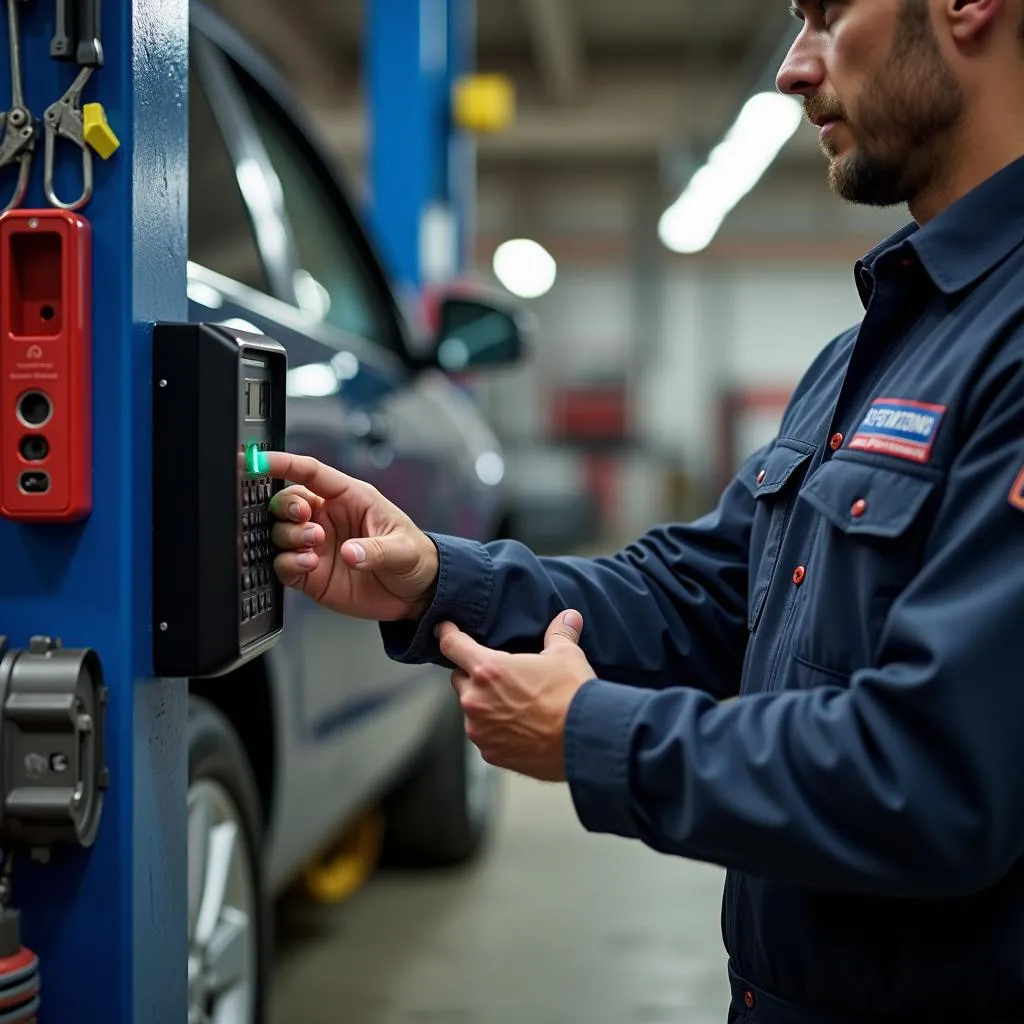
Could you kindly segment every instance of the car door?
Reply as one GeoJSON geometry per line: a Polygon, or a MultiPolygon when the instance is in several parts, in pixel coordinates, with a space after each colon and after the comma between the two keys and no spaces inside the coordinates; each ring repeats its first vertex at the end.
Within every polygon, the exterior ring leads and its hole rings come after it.
{"type": "MultiPolygon", "coordinates": [[[[295,123],[234,51],[203,33],[193,46],[196,97],[206,104],[228,152],[227,160],[251,228],[249,245],[219,236],[226,215],[225,182],[213,183],[205,197],[201,177],[193,185],[190,293],[202,318],[230,321],[277,338],[289,352],[288,446],[373,483],[426,528],[454,533],[464,524],[459,514],[474,503],[466,492],[469,422],[444,410],[452,386],[437,375],[413,373],[393,298],[350,209],[295,123]]],[[[320,610],[302,596],[289,594],[286,600],[287,630],[270,659],[287,705],[289,794],[302,793],[303,800],[281,808],[275,827],[278,865],[291,865],[338,818],[375,787],[425,735],[440,689],[417,687],[416,681],[437,671],[393,663],[384,656],[377,626],[320,610]]]]}

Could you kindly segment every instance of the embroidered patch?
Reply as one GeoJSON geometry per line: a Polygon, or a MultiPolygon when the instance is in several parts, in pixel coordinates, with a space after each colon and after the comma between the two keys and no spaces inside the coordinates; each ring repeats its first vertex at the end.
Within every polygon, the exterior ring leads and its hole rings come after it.
{"type": "Polygon", "coordinates": [[[942,419],[947,410],[946,406],[903,399],[879,398],[874,401],[848,445],[852,449],[888,455],[919,463],[927,463],[931,456],[935,438],[942,419]]]}
{"type": "Polygon", "coordinates": [[[1022,468],[1015,480],[1013,485],[1010,490],[1008,497],[1011,506],[1021,511],[1024,511],[1024,468],[1022,468]]]}

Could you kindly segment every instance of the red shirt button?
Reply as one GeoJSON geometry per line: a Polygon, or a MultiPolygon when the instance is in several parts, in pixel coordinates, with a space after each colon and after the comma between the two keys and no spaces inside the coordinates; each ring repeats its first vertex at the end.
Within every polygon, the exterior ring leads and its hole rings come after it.
{"type": "Polygon", "coordinates": [[[755,998],[753,993],[749,990],[744,992],[743,998],[745,1006],[749,1009],[753,1009],[755,1002],[755,998]]]}
{"type": "Polygon", "coordinates": [[[850,513],[852,517],[857,518],[862,517],[867,508],[867,504],[864,499],[860,499],[855,502],[851,508],[850,513]]]}
{"type": "Polygon", "coordinates": [[[836,432],[830,440],[830,448],[834,451],[838,450],[842,445],[844,441],[844,434],[836,432]]]}
{"type": "Polygon", "coordinates": [[[796,586],[800,586],[806,577],[806,570],[804,566],[799,566],[794,570],[792,578],[793,582],[796,586]]]}
{"type": "Polygon", "coordinates": [[[766,472],[763,468],[759,473],[757,477],[757,483],[758,485],[762,484],[766,476],[766,472]]]}

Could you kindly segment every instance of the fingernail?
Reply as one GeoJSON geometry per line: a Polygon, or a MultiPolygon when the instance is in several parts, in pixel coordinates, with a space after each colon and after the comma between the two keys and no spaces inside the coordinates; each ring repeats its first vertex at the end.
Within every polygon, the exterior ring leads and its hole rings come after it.
{"type": "Polygon", "coordinates": [[[300,517],[300,505],[296,502],[292,502],[288,507],[288,516],[292,519],[297,521],[300,517]]]}
{"type": "Polygon", "coordinates": [[[305,553],[297,556],[297,564],[302,568],[311,569],[315,567],[316,563],[316,556],[311,553],[305,553]]]}
{"type": "Polygon", "coordinates": [[[357,564],[362,563],[366,560],[366,552],[363,546],[357,543],[352,543],[350,548],[357,564]]]}
{"type": "Polygon", "coordinates": [[[314,526],[306,526],[302,532],[302,539],[304,543],[313,544],[317,542],[318,536],[318,529],[314,526]]]}
{"type": "Polygon", "coordinates": [[[567,611],[563,617],[564,624],[578,633],[582,630],[583,623],[582,616],[576,611],[567,611]]]}

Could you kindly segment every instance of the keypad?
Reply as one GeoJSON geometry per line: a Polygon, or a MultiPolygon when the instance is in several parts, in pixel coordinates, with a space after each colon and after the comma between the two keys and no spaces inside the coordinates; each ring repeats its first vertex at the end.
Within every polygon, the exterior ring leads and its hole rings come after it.
{"type": "MultiPolygon", "coordinates": [[[[273,492],[273,480],[268,476],[243,475],[241,480],[240,523],[240,622],[245,623],[274,610],[275,602],[273,564],[274,553],[271,538],[272,520],[269,510],[269,502],[273,492]]],[[[270,443],[261,443],[258,450],[270,450],[270,443]]]]}

